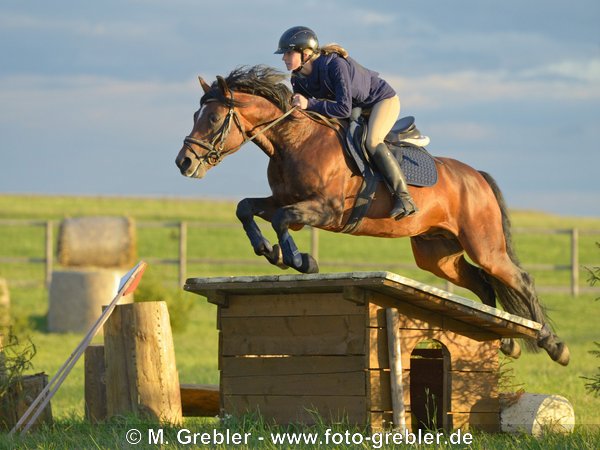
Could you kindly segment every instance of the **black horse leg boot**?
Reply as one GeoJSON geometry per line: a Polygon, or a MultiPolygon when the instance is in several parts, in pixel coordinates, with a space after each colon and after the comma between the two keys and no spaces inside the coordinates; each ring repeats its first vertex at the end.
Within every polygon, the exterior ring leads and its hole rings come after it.
{"type": "Polygon", "coordinates": [[[397,160],[392,154],[385,143],[378,144],[372,157],[375,164],[384,178],[387,185],[391,192],[394,199],[394,204],[389,215],[397,220],[409,216],[417,212],[417,208],[409,192],[405,177],[397,160]]]}

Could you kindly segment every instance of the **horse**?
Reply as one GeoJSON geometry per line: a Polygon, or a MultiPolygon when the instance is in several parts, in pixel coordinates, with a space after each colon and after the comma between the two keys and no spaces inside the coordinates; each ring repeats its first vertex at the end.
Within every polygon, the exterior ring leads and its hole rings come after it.
{"type": "MultiPolygon", "coordinates": [[[[318,273],[318,262],[309,254],[298,249],[290,233],[306,225],[333,232],[342,232],[351,212],[363,180],[344,151],[340,130],[289,104],[292,92],[285,83],[286,75],[268,66],[237,67],[226,77],[219,76],[211,85],[198,76],[204,93],[193,117],[193,126],[175,160],[183,177],[199,178],[251,140],[270,158],[266,175],[273,195],[263,198],[243,198],[237,206],[236,213],[256,254],[283,268],[290,267],[302,273],[318,273]],[[254,218],[259,217],[272,224],[279,242],[273,245],[264,237],[254,218]]],[[[484,304],[495,307],[497,299],[507,312],[538,322],[542,325],[537,338],[524,341],[531,351],[546,350],[552,360],[566,366],[570,358],[569,349],[554,332],[536,292],[532,278],[520,265],[511,243],[511,226],[505,201],[497,184],[490,175],[452,158],[435,157],[439,180],[431,187],[410,187],[410,192],[418,207],[418,213],[398,220],[387,217],[393,201],[388,189],[380,182],[366,216],[350,234],[390,238],[409,237],[414,258],[418,267],[473,292],[484,304]]],[[[514,357],[520,356],[520,347],[511,339],[502,339],[501,351],[514,357]]]]}

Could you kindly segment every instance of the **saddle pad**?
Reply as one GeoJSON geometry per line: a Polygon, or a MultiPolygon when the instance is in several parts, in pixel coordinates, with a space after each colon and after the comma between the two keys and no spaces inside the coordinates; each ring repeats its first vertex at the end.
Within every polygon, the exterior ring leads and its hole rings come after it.
{"type": "Polygon", "coordinates": [[[428,153],[424,148],[408,145],[397,146],[388,144],[390,150],[399,162],[406,177],[408,184],[421,187],[434,185],[437,181],[438,175],[435,161],[432,155],[428,153]]]}

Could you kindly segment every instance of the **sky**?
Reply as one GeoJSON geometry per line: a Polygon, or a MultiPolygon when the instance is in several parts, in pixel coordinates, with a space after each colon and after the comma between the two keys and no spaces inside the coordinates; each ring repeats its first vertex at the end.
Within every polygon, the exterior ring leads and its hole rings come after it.
{"type": "Polygon", "coordinates": [[[380,73],[399,93],[403,115],[415,115],[419,129],[432,139],[428,149],[434,155],[452,157],[492,174],[503,190],[509,207],[568,215],[600,217],[600,2],[596,0],[513,0],[401,1],[303,0],[226,0],[218,2],[183,0],[1,1],[0,7],[0,193],[30,193],[88,195],[136,195],[231,199],[271,194],[266,179],[267,156],[250,143],[199,180],[182,177],[173,162],[188,132],[201,94],[197,74],[210,81],[242,65],[266,64],[285,71],[280,55],[272,54],[283,31],[294,25],[310,26],[318,35],[321,43],[338,42],[361,64],[380,73]]]}

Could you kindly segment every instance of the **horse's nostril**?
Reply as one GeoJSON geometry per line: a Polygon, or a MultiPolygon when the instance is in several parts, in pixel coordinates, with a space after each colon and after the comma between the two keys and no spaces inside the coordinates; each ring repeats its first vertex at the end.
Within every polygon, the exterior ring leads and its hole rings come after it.
{"type": "Polygon", "coordinates": [[[185,173],[188,170],[192,163],[191,159],[186,157],[187,158],[184,158],[179,167],[180,167],[180,169],[181,173],[185,173]]]}

